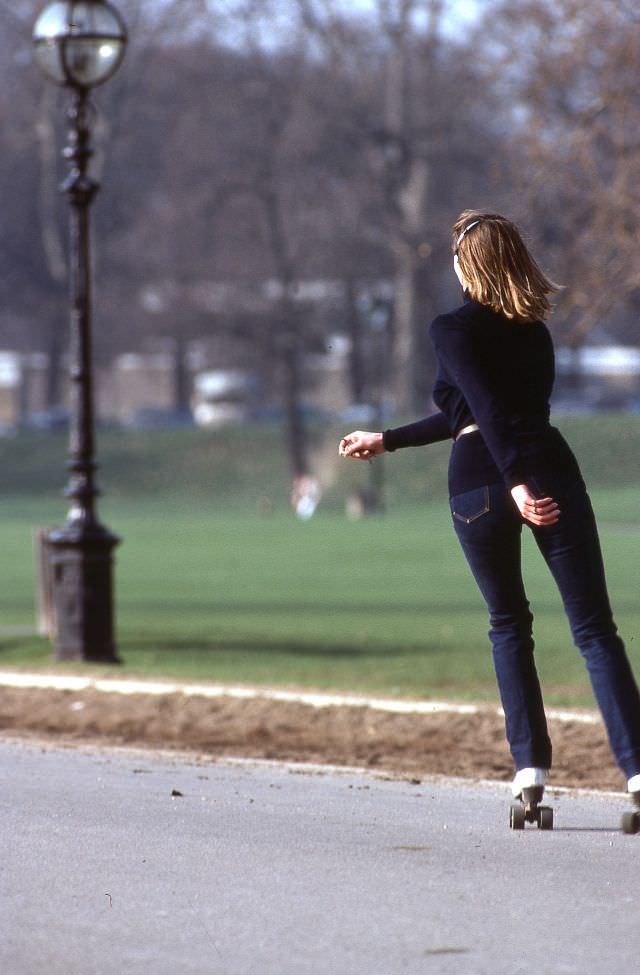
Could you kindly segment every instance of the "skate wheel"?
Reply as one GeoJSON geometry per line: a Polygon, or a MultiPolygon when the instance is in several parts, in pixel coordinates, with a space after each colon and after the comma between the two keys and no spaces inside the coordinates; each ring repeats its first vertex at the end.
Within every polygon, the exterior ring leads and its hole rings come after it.
{"type": "Polygon", "coordinates": [[[544,807],[539,807],[538,827],[542,830],[552,830],[554,817],[553,810],[551,807],[544,807]]]}
{"type": "Polygon", "coordinates": [[[510,808],[510,828],[514,830],[523,830],[525,826],[526,815],[525,814],[525,809],[523,805],[518,803],[513,803],[510,808]]]}
{"type": "Polygon", "coordinates": [[[626,834],[637,834],[640,830],[640,813],[633,811],[623,813],[621,823],[622,832],[626,834]]]}

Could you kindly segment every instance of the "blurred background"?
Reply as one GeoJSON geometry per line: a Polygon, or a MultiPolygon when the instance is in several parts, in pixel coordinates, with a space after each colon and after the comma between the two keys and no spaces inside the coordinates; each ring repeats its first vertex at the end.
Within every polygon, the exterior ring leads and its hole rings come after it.
{"type": "MultiPolygon", "coordinates": [[[[396,692],[493,694],[483,615],[446,521],[446,445],[364,466],[337,460],[337,437],[353,428],[380,428],[430,412],[434,363],[425,328],[435,314],[460,301],[451,266],[449,227],[462,208],[490,207],[519,221],[546,271],[562,286],[552,324],[558,354],[555,419],[572,440],[599,502],[605,542],[621,588],[623,623],[636,632],[637,491],[640,436],[640,251],[637,246],[640,215],[640,15],[631,1],[588,0],[117,0],[131,35],[124,66],[94,97],[92,174],[103,184],[93,212],[94,354],[100,473],[108,522],[123,539],[117,578],[122,652],[127,665],[172,669],[175,653],[201,654],[198,675],[377,687],[396,692]],[[395,673],[379,679],[382,656],[395,673]],[[358,524],[360,514],[387,515],[358,524]],[[267,648],[284,661],[281,674],[267,648]]],[[[33,63],[31,32],[40,0],[0,0],[0,536],[3,552],[0,633],[4,663],[41,663],[50,650],[33,632],[35,581],[29,532],[61,516],[69,406],[67,211],[62,195],[65,93],[44,81],[33,63]]],[[[552,649],[568,641],[554,595],[534,564],[531,583],[540,590],[541,630],[551,644],[548,669],[560,697],[581,697],[584,685],[578,663],[555,673],[552,649]]]]}

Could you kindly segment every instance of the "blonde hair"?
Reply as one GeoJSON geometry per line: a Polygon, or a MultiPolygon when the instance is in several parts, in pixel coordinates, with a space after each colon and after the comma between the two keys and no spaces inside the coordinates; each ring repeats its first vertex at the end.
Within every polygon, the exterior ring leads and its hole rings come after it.
{"type": "Polygon", "coordinates": [[[552,310],[547,296],[561,289],[544,274],[528,250],[515,224],[498,214],[477,210],[466,210],[460,214],[453,227],[452,246],[454,255],[458,257],[459,266],[470,297],[511,319],[522,321],[533,321],[546,318],[552,310]]]}

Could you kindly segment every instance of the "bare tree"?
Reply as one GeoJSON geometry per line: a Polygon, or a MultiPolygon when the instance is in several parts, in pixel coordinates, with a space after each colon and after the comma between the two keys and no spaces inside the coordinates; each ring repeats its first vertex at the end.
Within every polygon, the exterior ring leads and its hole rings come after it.
{"type": "Polygon", "coordinates": [[[502,95],[511,142],[505,177],[512,187],[511,201],[543,244],[554,276],[567,286],[558,299],[557,328],[566,343],[576,347],[601,320],[622,334],[640,294],[640,257],[637,246],[640,223],[640,105],[637,92],[637,65],[640,52],[640,16],[627,4],[605,0],[577,3],[572,0],[494,4],[487,14],[493,24],[487,69],[489,80],[502,95]]]}
{"type": "Polygon", "coordinates": [[[445,227],[451,222],[457,198],[462,206],[471,205],[461,191],[491,186],[488,175],[491,153],[482,153],[490,141],[497,142],[489,106],[483,104],[483,92],[474,82],[473,62],[464,46],[445,38],[442,25],[449,6],[444,0],[377,0],[369,18],[345,13],[343,7],[326,0],[297,0],[303,22],[349,90],[348,120],[365,162],[366,179],[376,192],[375,219],[371,222],[372,207],[363,210],[371,231],[384,237],[390,260],[395,296],[393,323],[394,347],[391,382],[399,411],[425,407],[432,381],[434,364],[430,347],[425,340],[425,324],[432,315],[440,291],[439,280],[447,244],[445,227]]]}
{"type": "MultiPolygon", "coordinates": [[[[183,405],[188,393],[182,368],[184,343],[214,331],[245,355],[250,332],[274,376],[278,349],[282,366],[275,385],[287,402],[293,471],[304,471],[308,465],[300,423],[305,352],[318,348],[328,328],[351,332],[354,396],[365,396],[365,362],[371,341],[358,308],[358,296],[391,279],[395,284],[396,391],[403,406],[420,391],[420,408],[428,401],[429,359],[420,346],[432,305],[446,288],[443,268],[449,262],[446,228],[457,205],[469,205],[468,193],[487,184],[485,143],[496,139],[463,49],[444,39],[438,29],[444,5],[433,0],[377,3],[373,17],[329,0],[300,0],[294,7],[271,0],[233,0],[215,5],[199,0],[121,0],[131,28],[131,48],[119,76],[97,93],[94,172],[103,176],[104,188],[96,203],[96,355],[105,359],[142,343],[151,332],[172,341],[176,349],[176,399],[183,405]],[[280,295],[277,319],[269,307],[217,307],[212,313],[193,300],[200,282],[232,283],[250,297],[275,280],[280,295]],[[324,322],[299,300],[298,284],[304,279],[342,279],[347,301],[324,322]],[[140,305],[140,294],[152,288],[160,294],[165,310],[151,317],[140,305]],[[270,328],[256,326],[262,313],[270,328]]],[[[58,236],[65,219],[56,197],[54,160],[61,138],[54,106],[47,107],[38,130],[36,108],[48,94],[27,60],[22,106],[3,132],[0,177],[8,204],[0,218],[0,241],[14,285],[5,289],[7,301],[44,323],[46,302],[63,315],[66,304],[53,285],[63,276],[65,249],[58,236]],[[19,141],[27,117],[28,151],[19,141]],[[35,131],[40,132],[40,167],[38,176],[35,131]],[[17,173],[20,192],[8,191],[17,173]],[[20,230],[11,235],[9,218],[20,230]]]]}

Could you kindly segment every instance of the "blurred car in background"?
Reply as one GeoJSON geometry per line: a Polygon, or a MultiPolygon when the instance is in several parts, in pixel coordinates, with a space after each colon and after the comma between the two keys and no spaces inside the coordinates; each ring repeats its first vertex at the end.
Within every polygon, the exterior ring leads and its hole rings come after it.
{"type": "Polygon", "coordinates": [[[130,429],[160,429],[170,427],[188,427],[194,425],[194,418],[190,410],[179,410],[163,407],[145,407],[137,410],[124,421],[123,425],[130,429]]]}
{"type": "Polygon", "coordinates": [[[70,416],[69,410],[64,407],[53,407],[46,410],[33,412],[28,415],[22,426],[27,429],[41,431],[65,430],[69,428],[70,416]]]}
{"type": "Polygon", "coordinates": [[[255,377],[249,372],[241,370],[209,370],[198,373],[194,378],[194,390],[192,398],[193,417],[196,424],[205,427],[217,427],[247,421],[251,416],[256,387],[255,377]]]}

